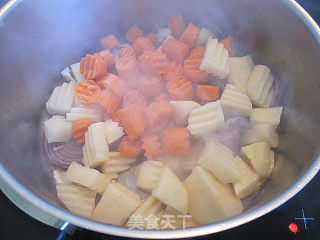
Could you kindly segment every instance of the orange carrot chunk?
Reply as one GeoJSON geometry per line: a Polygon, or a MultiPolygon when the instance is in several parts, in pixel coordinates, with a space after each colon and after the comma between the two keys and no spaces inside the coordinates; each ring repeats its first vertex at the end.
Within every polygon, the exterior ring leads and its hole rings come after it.
{"type": "Polygon", "coordinates": [[[190,51],[188,58],[200,58],[202,59],[204,55],[205,49],[203,46],[198,46],[196,47],[191,50],[190,51]]]}
{"type": "Polygon", "coordinates": [[[121,48],[119,52],[118,57],[119,59],[125,56],[130,56],[136,58],[136,55],[134,49],[130,47],[126,47],[128,48],[121,48]]]}
{"type": "Polygon", "coordinates": [[[214,101],[218,99],[219,97],[219,87],[215,86],[207,85],[197,85],[197,88],[196,95],[198,99],[206,101],[214,101]]]}
{"type": "Polygon", "coordinates": [[[142,31],[143,30],[141,30],[135,25],[133,25],[128,31],[125,35],[126,39],[128,40],[128,42],[132,43],[138,38],[143,36],[144,35],[142,31]]]}
{"type": "Polygon", "coordinates": [[[222,40],[221,41],[221,42],[228,51],[230,57],[236,56],[235,55],[234,41],[233,39],[230,35],[229,37],[225,38],[222,40]]]}
{"type": "Polygon", "coordinates": [[[97,83],[95,81],[91,80],[88,80],[79,82],[78,83],[75,89],[75,94],[81,103],[82,104],[87,106],[90,105],[91,100],[92,96],[101,91],[101,89],[97,83]]]}
{"type": "Polygon", "coordinates": [[[139,106],[140,107],[145,107],[147,105],[147,101],[146,98],[140,91],[136,90],[130,90],[124,95],[122,103],[123,107],[125,107],[131,104],[135,104],[139,106]]]}
{"type": "Polygon", "coordinates": [[[138,58],[139,68],[140,66],[141,71],[148,73],[163,74],[167,72],[169,62],[168,61],[167,56],[163,53],[159,51],[155,51],[145,50],[142,55],[138,58]]]}
{"type": "Polygon", "coordinates": [[[202,59],[200,58],[187,58],[184,62],[183,70],[183,74],[190,80],[195,83],[199,84],[200,83],[204,83],[207,81],[207,77],[208,75],[206,71],[202,70],[200,70],[200,65],[202,61],[202,59]]]}
{"type": "Polygon", "coordinates": [[[119,151],[121,156],[124,156],[130,158],[137,158],[140,153],[142,149],[142,143],[139,141],[134,141],[130,140],[126,135],[125,137],[123,137],[118,147],[118,151],[119,151]]]}
{"type": "Polygon", "coordinates": [[[190,22],[188,26],[185,30],[179,40],[183,42],[191,47],[194,45],[194,41],[197,39],[200,32],[200,28],[199,28],[191,23],[190,22]]]}
{"type": "Polygon", "coordinates": [[[107,73],[101,80],[102,83],[105,88],[109,88],[110,89],[119,96],[123,97],[129,90],[128,86],[127,86],[126,82],[116,75],[109,73],[107,73]]]}
{"type": "Polygon", "coordinates": [[[181,64],[183,63],[184,59],[186,59],[189,53],[189,46],[186,44],[180,41],[173,38],[170,38],[167,40],[162,44],[161,51],[166,54],[166,55],[169,59],[181,64]]]}
{"type": "Polygon", "coordinates": [[[163,81],[160,75],[152,74],[144,74],[138,79],[139,89],[140,90],[142,94],[148,98],[156,96],[161,93],[162,90],[164,86],[163,81]]]}
{"type": "Polygon", "coordinates": [[[171,116],[173,115],[174,111],[173,107],[170,105],[168,101],[162,100],[163,101],[158,101],[154,102],[147,106],[147,107],[145,110],[145,117],[147,118],[149,129],[151,128],[151,129],[164,122],[170,119],[171,116]]]}
{"type": "Polygon", "coordinates": [[[182,34],[184,31],[186,26],[185,25],[184,20],[181,14],[177,14],[176,16],[171,16],[168,20],[168,25],[174,37],[179,38],[182,34]]]}
{"type": "Polygon", "coordinates": [[[185,156],[189,154],[190,137],[189,132],[186,128],[170,128],[168,129],[167,129],[163,132],[162,141],[164,152],[171,155],[185,156]]]}
{"type": "Polygon", "coordinates": [[[99,78],[106,74],[107,70],[107,62],[101,57],[97,55],[91,55],[87,54],[86,57],[83,57],[80,62],[80,72],[86,79],[90,80],[99,78]]]}
{"type": "Polygon", "coordinates": [[[114,55],[112,53],[111,54],[109,50],[105,50],[101,51],[95,54],[96,55],[98,55],[104,59],[104,61],[108,62],[107,63],[107,68],[109,69],[113,66],[115,61],[114,60],[114,55]]]}
{"type": "Polygon", "coordinates": [[[143,112],[138,105],[134,104],[132,104],[124,108],[120,111],[120,119],[128,136],[130,140],[135,140],[137,139],[143,134],[147,127],[147,123],[143,112]]]}
{"type": "Polygon", "coordinates": [[[128,83],[130,87],[135,88],[136,88],[136,80],[139,74],[139,70],[137,61],[135,57],[129,56],[125,56],[127,57],[121,57],[116,63],[116,68],[120,77],[128,83]]]}
{"type": "Polygon", "coordinates": [[[104,89],[103,91],[99,92],[92,96],[90,104],[93,105],[97,105],[103,109],[103,110],[109,114],[111,114],[115,112],[120,105],[121,101],[121,97],[117,95],[112,91],[108,89],[104,89]]]}
{"type": "Polygon", "coordinates": [[[106,49],[110,49],[114,48],[119,45],[120,45],[119,41],[118,40],[114,35],[110,34],[105,37],[99,40],[100,44],[106,49]]]}
{"type": "Polygon", "coordinates": [[[146,136],[145,136],[141,138],[142,143],[143,141],[142,149],[146,150],[145,151],[144,156],[149,157],[154,157],[162,153],[162,150],[159,136],[158,136],[154,134],[146,136]]]}
{"type": "Polygon", "coordinates": [[[86,118],[82,118],[77,120],[72,124],[72,129],[73,139],[78,143],[84,143],[85,141],[85,133],[87,132],[88,128],[93,122],[90,120],[86,118]]]}
{"type": "Polygon", "coordinates": [[[134,41],[132,46],[135,52],[136,56],[140,56],[143,52],[145,50],[155,50],[155,48],[153,44],[149,38],[145,37],[139,37],[134,41]]]}
{"type": "Polygon", "coordinates": [[[160,93],[160,94],[154,97],[151,101],[151,102],[158,101],[163,101],[161,100],[168,101],[169,100],[169,96],[165,93],[160,93]]]}
{"type": "Polygon", "coordinates": [[[168,69],[166,73],[163,76],[163,77],[165,80],[166,81],[170,81],[175,79],[182,75],[183,71],[182,65],[179,64],[174,61],[170,61],[168,65],[168,69]]]}
{"type": "Polygon", "coordinates": [[[114,122],[118,122],[118,126],[121,127],[123,127],[123,124],[121,122],[120,116],[122,109],[119,109],[116,111],[111,115],[113,123],[114,122]]]}
{"type": "Polygon", "coordinates": [[[156,35],[157,34],[150,32],[152,33],[147,34],[147,36],[146,37],[151,40],[151,42],[154,44],[152,45],[156,45],[158,43],[158,39],[156,35]]]}
{"type": "Polygon", "coordinates": [[[194,95],[193,88],[191,82],[184,77],[185,76],[181,76],[174,80],[172,80],[166,83],[166,87],[172,100],[192,100],[194,95]]]}

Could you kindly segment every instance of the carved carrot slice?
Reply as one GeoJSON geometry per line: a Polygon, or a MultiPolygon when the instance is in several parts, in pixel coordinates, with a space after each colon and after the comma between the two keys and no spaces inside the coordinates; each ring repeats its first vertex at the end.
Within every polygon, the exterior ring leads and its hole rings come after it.
{"type": "Polygon", "coordinates": [[[186,59],[189,53],[189,46],[186,44],[180,41],[173,38],[170,38],[167,40],[162,44],[161,51],[166,54],[166,55],[169,59],[181,64],[183,63],[184,59],[186,59]]]}
{"type": "Polygon", "coordinates": [[[123,97],[129,90],[128,86],[127,86],[126,82],[116,75],[109,73],[108,73],[100,80],[104,87],[110,89],[119,96],[123,97]]]}
{"type": "Polygon", "coordinates": [[[185,76],[181,76],[174,80],[172,80],[166,83],[166,87],[172,100],[192,100],[194,95],[193,87],[192,86],[191,82],[184,77],[185,76]]]}
{"type": "Polygon", "coordinates": [[[156,35],[157,34],[150,32],[152,33],[147,34],[147,36],[146,37],[150,39],[154,46],[155,45],[158,43],[158,39],[156,35]]]}
{"type": "Polygon", "coordinates": [[[93,122],[90,120],[86,118],[82,118],[77,120],[72,124],[72,129],[73,139],[78,143],[84,143],[85,141],[85,133],[87,132],[88,128],[93,122]]]}
{"type": "Polygon", "coordinates": [[[143,112],[138,105],[134,104],[132,104],[120,110],[120,119],[130,140],[135,140],[137,139],[143,134],[147,127],[147,123],[143,112]]]}
{"type": "Polygon", "coordinates": [[[141,140],[143,144],[141,148],[145,150],[144,156],[149,157],[154,157],[162,153],[162,150],[159,136],[158,136],[154,134],[152,135],[150,135],[142,137],[141,140]]]}
{"type": "Polygon", "coordinates": [[[205,49],[203,46],[198,46],[194,48],[190,51],[188,58],[200,58],[202,59],[204,55],[205,49]]]}
{"type": "Polygon", "coordinates": [[[99,40],[100,44],[106,49],[110,49],[114,48],[119,45],[120,45],[119,41],[118,40],[114,35],[110,34],[105,37],[99,40]]]}
{"type": "Polygon", "coordinates": [[[159,51],[155,51],[145,50],[142,55],[138,58],[139,68],[140,66],[141,71],[148,73],[163,74],[167,72],[169,62],[166,55],[163,53],[159,51]]]}
{"type": "Polygon", "coordinates": [[[198,99],[206,101],[214,101],[218,99],[219,97],[219,87],[215,86],[207,85],[197,85],[197,88],[196,95],[198,99]]]}
{"type": "Polygon", "coordinates": [[[107,63],[107,67],[108,69],[112,68],[112,67],[114,64],[114,55],[112,53],[111,54],[109,50],[105,50],[101,51],[95,54],[96,55],[98,55],[104,59],[107,63]]]}
{"type": "Polygon", "coordinates": [[[127,38],[128,42],[132,43],[133,42],[138,38],[143,36],[144,35],[142,30],[139,29],[138,26],[134,25],[128,30],[129,31],[125,34],[126,40],[127,38]]]}
{"type": "Polygon", "coordinates": [[[197,27],[191,23],[190,22],[188,26],[185,30],[179,40],[183,42],[191,47],[194,45],[194,41],[197,39],[200,32],[200,28],[197,27]]]}
{"type": "Polygon", "coordinates": [[[153,44],[149,38],[145,37],[139,37],[134,41],[132,46],[135,52],[136,56],[140,56],[143,52],[145,50],[155,50],[155,48],[153,44]]]}
{"type": "Polygon", "coordinates": [[[190,142],[190,136],[189,131],[185,128],[171,128],[167,129],[163,132],[162,141],[164,152],[171,155],[186,156],[189,154],[190,142]]]}
{"type": "Polygon", "coordinates": [[[202,61],[202,58],[187,58],[184,62],[183,70],[183,74],[190,80],[195,83],[199,84],[200,83],[206,83],[208,74],[207,73],[206,71],[202,70],[200,70],[200,65],[202,61]]]}
{"type": "Polygon", "coordinates": [[[107,70],[107,62],[101,57],[97,55],[91,55],[87,54],[86,57],[83,57],[80,62],[80,72],[86,79],[90,80],[99,78],[106,74],[107,70]]]}
{"type": "Polygon", "coordinates": [[[162,100],[167,101],[169,100],[169,95],[168,97],[167,93],[160,93],[160,94],[156,96],[152,99],[151,98],[151,102],[160,101],[162,100]]]}
{"type": "Polygon", "coordinates": [[[163,101],[157,101],[150,104],[145,110],[145,117],[147,118],[148,122],[149,129],[151,129],[164,122],[169,120],[172,115],[173,115],[174,111],[173,107],[170,105],[168,101],[167,101],[161,100],[163,101]]]}
{"type": "Polygon", "coordinates": [[[136,85],[136,80],[139,74],[139,71],[138,64],[135,57],[129,56],[122,56],[116,63],[116,68],[120,77],[128,83],[130,87],[134,88],[138,87],[136,85]]]}
{"type": "Polygon", "coordinates": [[[184,31],[186,26],[185,25],[184,20],[181,14],[177,14],[176,16],[171,16],[168,20],[167,22],[170,29],[174,37],[179,38],[181,38],[180,37],[184,31]]]}
{"type": "Polygon", "coordinates": [[[121,127],[123,127],[123,124],[121,122],[120,116],[122,109],[118,109],[118,110],[114,112],[111,116],[112,116],[112,121],[114,122],[118,122],[118,126],[121,127]]]}
{"type": "Polygon", "coordinates": [[[182,65],[177,63],[174,61],[170,61],[168,65],[168,69],[166,73],[164,75],[163,73],[163,77],[166,81],[170,81],[175,79],[182,75],[183,71],[182,65]]]}
{"type": "Polygon", "coordinates": [[[112,91],[108,89],[104,89],[103,91],[99,92],[92,96],[91,100],[91,104],[94,104],[99,106],[105,111],[109,114],[111,114],[115,112],[119,106],[121,102],[121,97],[117,95],[112,91]]]}
{"type": "Polygon", "coordinates": [[[78,83],[75,89],[75,94],[79,100],[82,104],[87,106],[90,105],[91,97],[95,94],[102,91],[101,90],[101,89],[97,83],[92,80],[85,80],[87,81],[78,82],[78,83]]]}
{"type": "Polygon", "coordinates": [[[123,107],[125,107],[131,104],[135,104],[139,106],[140,107],[145,107],[147,105],[147,101],[146,98],[140,91],[136,90],[130,90],[124,95],[122,103],[123,107]]]}
{"type": "Polygon", "coordinates": [[[121,156],[124,156],[130,158],[137,158],[140,153],[142,149],[142,143],[139,141],[134,141],[130,140],[126,135],[125,137],[123,137],[118,147],[118,151],[119,151],[121,156]]]}
{"type": "Polygon", "coordinates": [[[131,56],[135,58],[136,58],[136,55],[134,49],[130,47],[126,48],[121,48],[119,52],[118,57],[119,59],[125,56],[131,56]]]}
{"type": "Polygon", "coordinates": [[[231,57],[235,56],[235,52],[234,41],[232,37],[230,36],[226,38],[225,38],[222,40],[221,40],[220,44],[221,42],[228,51],[230,57],[231,57]]]}
{"type": "Polygon", "coordinates": [[[143,74],[138,80],[139,86],[139,90],[140,90],[142,94],[148,98],[156,96],[161,93],[162,90],[164,86],[163,81],[160,75],[152,74],[143,74]]]}

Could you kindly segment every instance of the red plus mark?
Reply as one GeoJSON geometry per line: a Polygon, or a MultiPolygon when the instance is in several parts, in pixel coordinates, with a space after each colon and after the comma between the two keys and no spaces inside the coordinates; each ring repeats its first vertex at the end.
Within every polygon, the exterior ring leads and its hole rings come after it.
{"type": "Polygon", "coordinates": [[[289,230],[293,233],[297,233],[298,231],[298,226],[294,223],[290,223],[289,226],[289,230]]]}
{"type": "Polygon", "coordinates": [[[187,224],[192,224],[192,220],[193,219],[189,218],[186,220],[187,224]]]}

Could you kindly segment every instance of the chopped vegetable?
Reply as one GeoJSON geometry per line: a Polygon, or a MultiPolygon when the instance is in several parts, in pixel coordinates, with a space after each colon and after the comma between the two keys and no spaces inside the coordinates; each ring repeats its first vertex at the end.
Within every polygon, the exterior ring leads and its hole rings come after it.
{"type": "Polygon", "coordinates": [[[144,156],[149,157],[154,157],[158,155],[162,152],[160,140],[159,136],[158,136],[154,134],[152,135],[150,135],[142,137],[141,140],[143,142],[142,149],[146,150],[145,151],[144,156]]]}
{"type": "Polygon", "coordinates": [[[90,80],[99,78],[106,74],[107,70],[107,62],[101,57],[97,55],[91,55],[87,54],[86,57],[82,58],[80,62],[80,72],[86,79],[90,80]]]}
{"type": "Polygon", "coordinates": [[[158,39],[155,33],[149,33],[149,35],[148,33],[146,37],[149,39],[150,39],[150,40],[155,46],[158,42],[158,39]]]}
{"type": "Polygon", "coordinates": [[[53,117],[49,119],[44,122],[44,130],[46,138],[48,143],[59,142],[67,142],[72,139],[72,123],[66,120],[64,116],[53,116],[53,117]]]}
{"type": "Polygon", "coordinates": [[[145,110],[145,116],[148,122],[148,125],[151,129],[166,121],[168,121],[172,115],[173,115],[174,111],[173,107],[170,105],[168,101],[158,101],[151,103],[145,110]]]}
{"type": "Polygon", "coordinates": [[[177,78],[181,76],[182,76],[182,72],[183,70],[182,65],[181,65],[174,61],[170,61],[168,65],[168,67],[167,71],[163,76],[163,78],[167,81],[175,80],[177,78]]]}
{"type": "Polygon", "coordinates": [[[159,101],[163,100],[168,101],[169,99],[169,97],[167,93],[160,93],[160,94],[156,96],[151,100],[154,101],[159,101]]]}
{"type": "Polygon", "coordinates": [[[161,48],[161,51],[166,54],[169,59],[181,64],[183,63],[184,59],[186,59],[189,53],[189,46],[181,41],[177,40],[173,38],[170,38],[164,42],[161,48]]]}
{"type": "Polygon", "coordinates": [[[196,95],[198,99],[206,101],[214,101],[218,99],[219,97],[219,87],[215,86],[207,85],[197,85],[197,90],[196,95]]]}
{"type": "Polygon", "coordinates": [[[108,62],[107,63],[107,68],[109,69],[113,67],[111,66],[113,66],[115,62],[114,59],[114,55],[112,53],[111,54],[109,50],[105,50],[101,51],[95,54],[96,55],[98,55],[104,59],[104,61],[108,62]]]}
{"type": "Polygon", "coordinates": [[[140,91],[136,90],[130,90],[124,95],[122,105],[125,107],[131,104],[135,104],[139,106],[140,107],[145,107],[147,105],[147,101],[146,98],[140,91]]]}
{"type": "Polygon", "coordinates": [[[193,87],[192,86],[191,82],[184,77],[185,76],[181,76],[173,80],[172,80],[166,83],[166,87],[169,93],[172,100],[192,100],[194,95],[193,87]]]}
{"type": "Polygon", "coordinates": [[[187,128],[169,128],[171,129],[166,129],[163,133],[162,140],[164,152],[173,155],[187,156],[189,154],[190,136],[189,132],[187,128]]]}
{"type": "Polygon", "coordinates": [[[164,164],[158,161],[148,160],[142,163],[139,168],[139,173],[138,178],[136,184],[137,186],[147,192],[151,192],[158,181],[164,169],[164,164]]]}
{"type": "Polygon", "coordinates": [[[109,73],[108,73],[103,77],[102,82],[103,86],[110,89],[119,96],[123,97],[129,90],[129,89],[125,81],[124,81],[116,75],[109,73]]]}
{"type": "Polygon", "coordinates": [[[82,118],[77,120],[72,124],[72,130],[73,138],[76,142],[80,143],[84,143],[85,139],[85,134],[88,130],[88,127],[94,122],[89,119],[85,118],[82,118]]]}
{"type": "Polygon", "coordinates": [[[132,46],[135,52],[136,56],[140,56],[145,50],[155,50],[155,48],[153,44],[149,38],[145,37],[139,37],[134,41],[132,46]]]}
{"type": "Polygon", "coordinates": [[[145,74],[138,78],[139,89],[143,95],[147,97],[147,98],[156,96],[161,93],[162,90],[164,86],[163,81],[160,75],[152,74],[145,74]]]}
{"type": "Polygon", "coordinates": [[[220,43],[222,43],[225,49],[226,48],[228,50],[229,56],[233,57],[235,56],[235,52],[234,41],[232,37],[230,36],[226,38],[223,39],[223,41],[222,39],[220,43]]]}
{"type": "Polygon", "coordinates": [[[104,89],[103,91],[99,92],[92,96],[90,104],[95,104],[99,106],[105,111],[109,114],[111,114],[115,112],[120,105],[121,101],[121,97],[117,95],[112,91],[108,89],[104,89]]]}
{"type": "Polygon", "coordinates": [[[194,58],[198,58],[202,59],[204,55],[205,51],[205,48],[202,46],[196,46],[198,47],[193,47],[195,48],[191,49],[188,57],[189,59],[194,58]]]}
{"type": "Polygon", "coordinates": [[[144,36],[143,32],[137,27],[139,26],[133,25],[128,31],[125,35],[125,36],[128,41],[128,42],[133,43],[137,38],[142,37],[144,36]]]}
{"type": "Polygon", "coordinates": [[[101,92],[101,90],[98,84],[92,80],[85,80],[87,81],[78,82],[78,83],[75,89],[75,94],[79,100],[82,104],[87,106],[91,104],[91,97],[97,93],[101,92]]]}
{"type": "Polygon", "coordinates": [[[207,28],[203,27],[200,30],[197,40],[195,41],[195,45],[197,46],[201,45],[199,46],[203,46],[205,45],[207,40],[211,37],[212,38],[216,38],[213,33],[210,32],[207,28]]]}
{"type": "Polygon", "coordinates": [[[145,50],[141,56],[138,59],[139,66],[142,71],[148,73],[163,74],[167,72],[168,66],[168,62],[169,64],[167,57],[164,53],[157,51],[155,51],[145,50]]]}
{"type": "Polygon", "coordinates": [[[183,17],[181,14],[177,14],[176,16],[171,16],[168,20],[168,25],[174,37],[179,38],[181,36],[185,29],[186,28],[183,17]]]}
{"type": "Polygon", "coordinates": [[[142,149],[142,143],[139,141],[138,140],[134,141],[130,140],[126,135],[125,137],[123,137],[118,147],[118,151],[119,151],[121,156],[124,156],[130,158],[137,158],[140,153],[142,149]]]}
{"type": "Polygon", "coordinates": [[[134,87],[136,85],[135,81],[139,73],[138,63],[137,62],[135,57],[129,56],[122,56],[116,63],[116,68],[120,77],[121,78],[127,81],[129,85],[130,86],[134,87]]]}
{"type": "Polygon", "coordinates": [[[110,34],[109,35],[99,40],[101,45],[106,49],[111,49],[116,47],[120,44],[118,40],[114,35],[110,34]]]}
{"type": "Polygon", "coordinates": [[[197,84],[206,83],[207,81],[207,77],[208,75],[206,71],[202,70],[200,70],[200,65],[202,61],[202,58],[188,58],[184,61],[183,72],[183,73],[188,79],[197,84]]]}
{"type": "Polygon", "coordinates": [[[190,22],[188,26],[185,30],[179,40],[184,43],[191,47],[194,45],[195,39],[196,41],[200,32],[200,28],[199,28],[191,23],[190,22]]]}
{"type": "Polygon", "coordinates": [[[126,56],[131,56],[135,58],[136,58],[136,55],[134,49],[130,47],[125,47],[127,48],[121,48],[119,52],[118,57],[119,59],[126,56]]]}
{"type": "MultiPolygon", "coordinates": [[[[123,127],[120,127],[118,124],[118,122],[115,122],[110,119],[104,122],[104,129],[105,137],[107,141],[108,145],[109,145],[116,141],[124,135],[123,127]]],[[[110,161],[110,157],[109,155],[109,159],[110,161]]]]}
{"type": "Polygon", "coordinates": [[[171,37],[172,32],[171,32],[170,28],[163,28],[159,29],[159,30],[156,35],[159,43],[161,44],[165,41],[170,37],[171,37]]]}

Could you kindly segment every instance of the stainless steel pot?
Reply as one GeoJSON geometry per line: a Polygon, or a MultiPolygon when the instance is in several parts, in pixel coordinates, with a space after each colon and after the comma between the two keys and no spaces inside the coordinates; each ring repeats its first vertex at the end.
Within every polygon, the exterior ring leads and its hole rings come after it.
{"type": "Polygon", "coordinates": [[[239,1],[225,0],[171,0],[153,1],[141,0],[137,1],[123,0],[114,1],[108,0],[66,0],[45,1],[41,0],[25,1],[11,0],[0,12],[0,97],[0,150],[1,158],[0,171],[1,187],[17,205],[36,218],[56,226],[64,222],[103,233],[121,236],[144,238],[179,238],[203,235],[228,229],[253,220],[271,211],[292,197],[308,183],[318,172],[320,165],[319,149],[320,145],[320,70],[319,66],[320,52],[320,29],[307,13],[293,0],[271,0],[265,1],[243,0],[239,1]],[[167,17],[178,12],[182,13],[188,20],[216,31],[217,25],[225,35],[232,34],[241,47],[240,52],[252,54],[256,62],[267,64],[279,73],[278,78],[288,82],[288,94],[284,99],[286,104],[280,128],[281,136],[275,171],[270,179],[260,192],[246,201],[247,208],[243,214],[225,221],[185,230],[151,231],[141,231],[106,225],[82,218],[66,211],[57,199],[53,182],[46,162],[40,160],[38,139],[41,114],[50,92],[59,80],[58,73],[67,65],[77,61],[85,53],[99,48],[97,39],[109,33],[120,35],[133,24],[137,24],[146,31],[153,31],[165,26],[167,17]]]}

